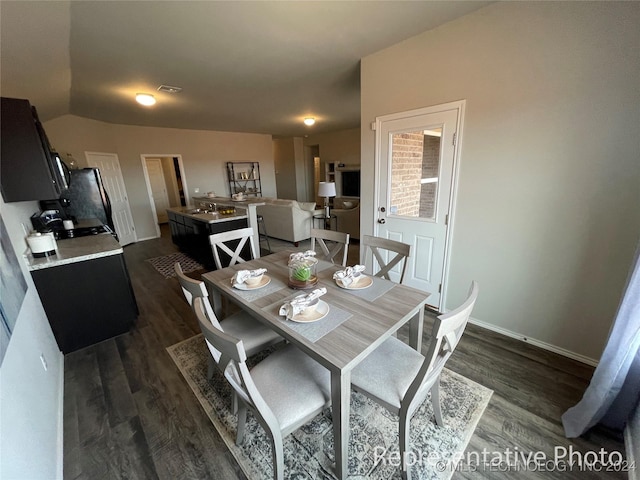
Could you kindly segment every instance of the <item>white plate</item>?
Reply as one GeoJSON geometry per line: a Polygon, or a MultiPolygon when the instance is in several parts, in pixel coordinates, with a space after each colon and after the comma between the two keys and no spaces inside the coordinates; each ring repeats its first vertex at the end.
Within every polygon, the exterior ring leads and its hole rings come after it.
{"type": "Polygon", "coordinates": [[[373,284],[373,278],[366,276],[364,278],[360,279],[356,285],[345,286],[340,279],[336,279],[336,283],[339,287],[350,290],[358,290],[365,289],[369,287],[373,284]]]}
{"type": "Polygon", "coordinates": [[[232,201],[237,202],[242,202],[247,200],[246,198],[238,199],[233,199],[232,197],[232,201]]]}
{"type": "Polygon", "coordinates": [[[263,277],[259,284],[258,284],[254,286],[250,286],[245,283],[239,284],[234,284],[233,287],[240,290],[253,290],[261,288],[269,284],[271,280],[271,278],[267,275],[263,275],[263,277]]]}
{"type": "Polygon", "coordinates": [[[328,314],[329,310],[329,306],[325,301],[319,300],[318,304],[315,310],[311,313],[306,315],[301,313],[288,318],[289,320],[300,323],[308,323],[317,321],[323,318],[328,314]]]}

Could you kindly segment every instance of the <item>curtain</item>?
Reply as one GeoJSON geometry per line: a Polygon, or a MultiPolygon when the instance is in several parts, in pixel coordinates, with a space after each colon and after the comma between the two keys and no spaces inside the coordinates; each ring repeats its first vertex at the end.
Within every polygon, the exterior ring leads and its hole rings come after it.
{"type": "Polygon", "coordinates": [[[640,245],[639,242],[623,297],[616,314],[615,321],[603,354],[588,387],[579,403],[567,410],[562,417],[566,436],[571,438],[580,436],[590,428],[600,422],[621,430],[637,404],[640,390],[640,376],[637,369],[640,364],[640,245]]]}

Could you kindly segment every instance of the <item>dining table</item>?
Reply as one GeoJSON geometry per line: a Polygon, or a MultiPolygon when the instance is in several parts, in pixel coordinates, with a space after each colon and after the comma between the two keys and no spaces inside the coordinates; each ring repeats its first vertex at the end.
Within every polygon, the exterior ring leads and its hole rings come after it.
{"type": "Polygon", "coordinates": [[[313,322],[297,322],[280,315],[280,306],[298,296],[311,290],[299,290],[289,287],[288,261],[290,254],[299,252],[286,250],[206,273],[202,277],[212,297],[216,316],[223,318],[222,298],[224,297],[279,334],[329,370],[331,378],[331,397],[335,458],[335,474],[338,479],[345,479],[348,474],[349,417],[351,388],[351,371],[383,342],[405,324],[409,323],[409,344],[420,352],[425,308],[429,293],[381,278],[367,275],[370,279],[366,283],[366,288],[361,287],[363,279],[353,288],[342,288],[333,278],[333,274],[344,267],[319,259],[317,266],[317,283],[313,288],[326,287],[326,294],[319,298],[325,303],[324,309],[317,316],[324,315],[313,322]],[[232,285],[232,278],[238,270],[251,270],[266,268],[265,279],[258,288],[237,288],[232,285]]]}

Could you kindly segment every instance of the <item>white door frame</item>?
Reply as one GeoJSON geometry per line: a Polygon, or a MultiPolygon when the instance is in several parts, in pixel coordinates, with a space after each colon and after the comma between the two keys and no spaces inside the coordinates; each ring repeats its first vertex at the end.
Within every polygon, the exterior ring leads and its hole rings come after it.
{"type": "Polygon", "coordinates": [[[188,191],[182,158],[181,154],[141,154],[141,160],[144,177],[151,209],[151,213],[156,231],[156,236],[158,239],[161,235],[160,227],[157,220],[157,213],[152,193],[151,185],[146,164],[146,158],[170,157],[172,158],[177,157],[181,178],[184,194],[185,192],[185,202],[189,205],[189,200],[186,195],[188,191]]]}
{"type": "Polygon", "coordinates": [[[455,221],[458,186],[458,180],[461,161],[461,150],[466,100],[460,100],[439,105],[427,107],[376,117],[375,126],[374,181],[374,235],[378,235],[379,227],[376,218],[381,199],[378,184],[381,174],[381,140],[382,122],[397,120],[416,116],[432,114],[450,110],[458,110],[457,131],[456,141],[454,148],[453,170],[451,184],[451,192],[449,204],[449,218],[446,228],[443,275],[441,280],[442,288],[438,310],[443,311],[446,305],[450,264],[451,250],[455,221]]]}

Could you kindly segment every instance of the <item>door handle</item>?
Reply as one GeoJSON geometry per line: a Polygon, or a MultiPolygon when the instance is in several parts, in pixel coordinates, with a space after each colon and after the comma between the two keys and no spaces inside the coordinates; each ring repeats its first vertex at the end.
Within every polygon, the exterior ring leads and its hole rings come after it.
{"type": "Polygon", "coordinates": [[[387,221],[383,218],[381,218],[376,221],[381,224],[385,224],[386,222],[387,221]]]}

